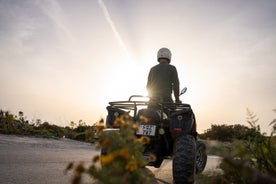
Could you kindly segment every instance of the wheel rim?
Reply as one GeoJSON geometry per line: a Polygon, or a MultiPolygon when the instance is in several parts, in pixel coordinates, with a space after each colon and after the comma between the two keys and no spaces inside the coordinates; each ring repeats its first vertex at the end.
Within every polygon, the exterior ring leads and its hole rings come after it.
{"type": "Polygon", "coordinates": [[[204,168],[205,162],[205,155],[203,150],[201,149],[200,148],[197,152],[196,159],[198,170],[202,170],[203,166],[204,168]]]}

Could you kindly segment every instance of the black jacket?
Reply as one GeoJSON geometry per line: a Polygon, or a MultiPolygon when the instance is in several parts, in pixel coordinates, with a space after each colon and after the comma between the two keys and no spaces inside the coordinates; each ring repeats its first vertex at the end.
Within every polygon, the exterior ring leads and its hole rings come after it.
{"type": "Polygon", "coordinates": [[[179,80],[177,71],[175,66],[172,65],[168,63],[162,62],[161,62],[150,69],[149,76],[148,74],[147,88],[150,97],[155,99],[159,99],[160,101],[167,102],[172,102],[172,92],[173,90],[176,96],[177,93],[177,97],[178,99],[179,89],[179,80]]]}

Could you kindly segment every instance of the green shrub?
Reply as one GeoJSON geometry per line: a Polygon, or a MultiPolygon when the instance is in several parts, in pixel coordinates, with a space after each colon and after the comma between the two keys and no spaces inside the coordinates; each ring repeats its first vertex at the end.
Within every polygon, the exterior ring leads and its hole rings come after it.
{"type": "MultiPolygon", "coordinates": [[[[120,117],[116,120],[115,124],[120,125],[120,130],[116,131],[108,132],[103,131],[103,127],[102,125],[98,126],[98,133],[99,139],[98,146],[107,153],[103,155],[96,155],[93,159],[92,164],[86,169],[83,164],[79,163],[74,169],[75,173],[72,183],[79,183],[81,179],[83,173],[89,174],[92,178],[97,179],[100,183],[109,184],[107,183],[114,184],[130,183],[137,184],[143,183],[145,184],[151,182],[153,178],[152,174],[146,172],[145,168],[143,168],[147,163],[143,158],[142,154],[144,147],[143,145],[150,140],[146,137],[142,137],[138,140],[135,135],[135,131],[137,131],[138,126],[132,121],[128,115],[120,117]]],[[[100,122],[103,125],[103,121],[100,122]]]]}
{"type": "Polygon", "coordinates": [[[239,141],[234,141],[232,146],[229,150],[228,154],[224,153],[224,158],[220,166],[223,171],[223,176],[226,181],[230,183],[276,183],[276,149],[271,140],[272,137],[267,137],[261,134],[259,125],[256,124],[258,120],[254,114],[248,111],[248,122],[251,128],[251,136],[245,140],[239,141]]]}

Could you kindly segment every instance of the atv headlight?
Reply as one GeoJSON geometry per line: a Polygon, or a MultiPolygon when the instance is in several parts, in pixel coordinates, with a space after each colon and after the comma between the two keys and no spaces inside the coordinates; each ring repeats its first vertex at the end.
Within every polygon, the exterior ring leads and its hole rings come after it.
{"type": "Polygon", "coordinates": [[[182,117],[184,116],[180,115],[176,117],[178,118],[177,119],[180,121],[184,118],[182,117]]]}

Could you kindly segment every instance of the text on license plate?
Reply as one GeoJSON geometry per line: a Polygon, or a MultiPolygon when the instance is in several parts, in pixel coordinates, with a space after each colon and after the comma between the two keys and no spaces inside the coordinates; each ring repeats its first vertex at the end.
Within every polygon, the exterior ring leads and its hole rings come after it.
{"type": "Polygon", "coordinates": [[[139,125],[139,130],[135,133],[138,135],[142,135],[155,136],[156,126],[154,125],[139,125]]]}

